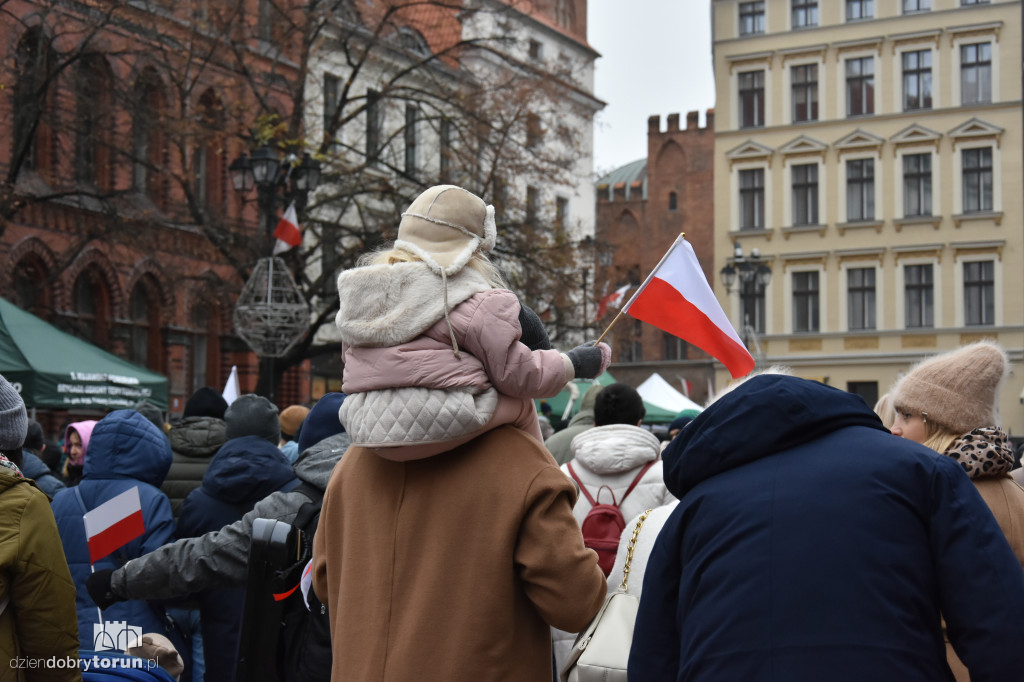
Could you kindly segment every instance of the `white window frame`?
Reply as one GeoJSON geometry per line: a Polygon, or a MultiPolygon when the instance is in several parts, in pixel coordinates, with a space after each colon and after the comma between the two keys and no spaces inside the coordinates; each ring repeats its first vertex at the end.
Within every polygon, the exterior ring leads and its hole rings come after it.
{"type": "MultiPolygon", "coordinates": [[[[894,214],[899,218],[915,219],[919,218],[923,220],[931,218],[936,219],[941,218],[940,207],[940,198],[942,187],[940,157],[933,144],[926,147],[914,146],[901,146],[896,150],[895,176],[893,184],[895,185],[894,200],[895,198],[894,214]],[[932,203],[930,216],[905,216],[903,158],[906,155],[926,154],[930,154],[931,158],[932,180],[932,203]]],[[[881,195],[876,194],[876,199],[881,195]]]]}
{"type": "MultiPolygon", "coordinates": [[[[803,59],[786,62],[783,69],[783,89],[786,99],[785,105],[784,124],[795,125],[811,124],[827,120],[827,110],[825,104],[827,100],[827,88],[828,80],[823,56],[813,59],[803,59]],[[792,85],[792,72],[795,67],[817,65],[817,91],[818,113],[817,118],[804,121],[794,121],[794,107],[792,85]]],[[[766,78],[766,93],[769,86],[766,78]]],[[[766,119],[766,126],[771,125],[766,119]]]]}
{"type": "Polygon", "coordinates": [[[937,256],[925,257],[901,258],[897,260],[895,289],[899,293],[895,296],[897,328],[912,333],[933,333],[943,326],[942,311],[943,311],[942,294],[943,273],[940,260],[937,256]],[[906,284],[904,274],[906,266],[921,265],[932,265],[933,271],[933,327],[907,327],[906,320],[905,288],[906,284]]]}
{"type": "MultiPolygon", "coordinates": [[[[731,196],[732,209],[730,219],[730,231],[737,232],[741,230],[739,218],[741,209],[739,173],[742,170],[752,170],[761,169],[764,173],[764,222],[763,231],[771,230],[773,226],[771,218],[772,214],[772,196],[771,181],[772,175],[769,162],[765,161],[755,161],[733,164],[730,174],[731,196]]],[[[744,232],[759,233],[762,229],[756,230],[744,230],[744,232]]]]}
{"type": "Polygon", "coordinates": [[[741,38],[766,35],[768,31],[769,6],[772,0],[763,0],[763,15],[765,27],[764,32],[742,33],[740,30],[740,6],[749,0],[740,0],[736,3],[736,7],[733,25],[736,27],[736,35],[741,38]]]}
{"type": "Polygon", "coordinates": [[[841,280],[839,284],[841,294],[839,303],[840,329],[845,332],[877,332],[883,330],[882,306],[883,294],[886,290],[884,279],[885,270],[881,267],[877,259],[858,261],[845,261],[841,263],[840,270],[841,280]],[[875,329],[860,329],[854,330],[849,328],[849,298],[848,271],[854,269],[873,269],[875,273],[875,329]]]}
{"type": "MultiPolygon", "coordinates": [[[[947,105],[941,96],[945,89],[940,87],[943,76],[941,68],[942,63],[941,56],[933,40],[926,43],[909,43],[899,45],[896,49],[892,61],[893,111],[897,113],[930,112],[947,105]],[[903,87],[903,53],[908,52],[918,52],[930,49],[931,55],[932,97],[932,107],[927,109],[904,110],[903,87]]],[[[876,88],[876,106],[878,93],[876,88]]]]}
{"type": "Polygon", "coordinates": [[[827,332],[827,318],[825,314],[826,302],[828,298],[826,271],[823,265],[813,266],[795,266],[787,269],[785,280],[785,318],[785,327],[790,333],[802,335],[807,334],[818,334],[827,332]],[[815,331],[795,331],[795,321],[793,300],[794,292],[793,280],[796,273],[817,272],[819,277],[818,306],[819,328],[815,331]]]}
{"type": "Polygon", "coordinates": [[[767,59],[754,62],[732,65],[730,75],[730,125],[733,130],[759,130],[772,125],[771,99],[773,75],[770,61],[767,59]],[[762,70],[764,74],[764,94],[765,104],[763,125],[757,128],[741,128],[741,115],[739,91],[739,74],[762,70]]]}
{"type": "MultiPolygon", "coordinates": [[[[958,216],[964,214],[963,188],[963,157],[962,152],[969,149],[990,148],[992,153],[993,195],[993,204],[991,213],[1000,213],[1003,209],[1003,202],[1001,178],[1001,146],[993,138],[982,138],[974,140],[967,138],[954,144],[953,165],[953,215],[958,216]]],[[[934,193],[934,167],[933,170],[933,203],[935,198],[934,193]]],[[[988,210],[981,213],[989,213],[988,210]]]]}
{"type": "Polygon", "coordinates": [[[956,316],[960,326],[969,329],[987,329],[1003,325],[1003,286],[1002,261],[997,253],[988,252],[984,253],[957,253],[954,258],[955,270],[954,283],[955,289],[954,293],[955,299],[956,316]],[[966,323],[966,303],[964,295],[964,287],[963,264],[971,262],[986,262],[993,261],[994,301],[994,316],[992,325],[973,325],[969,327],[966,323]]]}
{"type": "MultiPolygon", "coordinates": [[[[952,69],[956,77],[952,79],[952,100],[956,106],[979,107],[987,107],[1000,101],[1000,65],[999,52],[1000,42],[993,36],[987,38],[980,38],[976,36],[964,35],[954,36],[952,42],[952,69]],[[965,45],[987,43],[991,46],[991,80],[990,84],[991,98],[990,103],[963,103],[961,86],[962,82],[962,62],[961,47],[965,45]]],[[[933,72],[933,84],[935,79],[933,72]]]]}
{"type": "Polygon", "coordinates": [[[855,114],[856,119],[868,118],[879,115],[880,101],[880,81],[878,71],[881,61],[876,50],[868,49],[848,52],[842,54],[838,61],[835,72],[835,81],[837,85],[835,96],[836,110],[842,118],[852,118],[848,113],[846,70],[846,61],[853,59],[871,58],[873,62],[874,90],[874,111],[869,114],[855,114]]]}
{"type": "Polygon", "coordinates": [[[798,227],[808,227],[824,225],[828,223],[826,218],[828,209],[825,188],[828,179],[826,175],[826,167],[820,158],[809,159],[796,156],[785,158],[783,175],[785,190],[783,198],[783,212],[787,219],[786,227],[796,227],[793,200],[793,188],[792,165],[817,165],[817,179],[818,183],[817,194],[818,213],[816,222],[811,225],[802,225],[798,227]]]}
{"type": "Polygon", "coordinates": [[[873,160],[873,187],[875,202],[875,213],[872,218],[856,222],[875,222],[881,220],[883,195],[881,190],[885,186],[882,178],[884,170],[880,153],[877,151],[853,152],[841,155],[838,161],[838,178],[839,184],[837,194],[838,210],[837,223],[849,223],[847,200],[847,161],[873,160]]]}

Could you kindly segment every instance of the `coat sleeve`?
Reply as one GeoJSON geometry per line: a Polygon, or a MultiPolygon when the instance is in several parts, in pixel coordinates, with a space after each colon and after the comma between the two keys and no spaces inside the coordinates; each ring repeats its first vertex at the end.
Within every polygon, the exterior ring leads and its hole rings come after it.
{"type": "Polygon", "coordinates": [[[1021,678],[1024,673],[1024,647],[1020,646],[1019,627],[1024,608],[1024,573],[994,517],[975,487],[959,465],[951,458],[941,457],[936,459],[936,472],[933,480],[930,531],[933,555],[938,575],[941,609],[946,620],[949,638],[957,654],[969,670],[971,682],[993,682],[1021,678]]]}
{"type": "Polygon", "coordinates": [[[512,397],[523,398],[554,397],[573,377],[572,363],[561,353],[554,350],[533,351],[520,341],[521,331],[518,320],[520,306],[514,294],[506,290],[492,290],[479,295],[480,302],[474,311],[464,335],[464,344],[468,352],[481,361],[490,380],[499,392],[512,397]]]}
{"type": "Polygon", "coordinates": [[[676,625],[684,616],[677,613],[679,588],[682,568],[678,543],[681,533],[679,529],[681,518],[677,507],[659,534],[649,555],[644,575],[642,595],[635,625],[628,663],[628,679],[644,680],[652,682],[677,680],[679,671],[679,634],[676,625]]]}
{"type": "MultiPolygon", "coordinates": [[[[54,517],[45,494],[32,488],[21,515],[18,537],[19,547],[16,575],[12,576],[11,606],[16,616],[16,632],[23,656],[36,659],[78,657],[78,619],[75,606],[76,591],[63,550],[54,517]]],[[[74,679],[73,675],[66,671],[38,669],[29,680],[53,680],[74,679]]]]}
{"type": "Polygon", "coordinates": [[[300,493],[282,493],[278,492],[261,501],[239,521],[198,537],[179,540],[130,561],[123,567],[114,572],[111,583],[113,592],[121,599],[166,599],[183,596],[209,587],[245,584],[248,570],[247,564],[253,521],[257,518],[267,518],[291,523],[299,507],[292,498],[306,500],[300,493]]]}
{"type": "Polygon", "coordinates": [[[601,607],[607,591],[605,577],[597,562],[597,554],[584,546],[582,535],[572,512],[575,497],[571,483],[554,465],[542,469],[530,485],[524,501],[525,509],[514,553],[515,566],[528,597],[548,624],[568,632],[578,632],[586,626],[601,607]]]}
{"type": "Polygon", "coordinates": [[[331,528],[331,489],[329,485],[323,497],[320,519],[318,523],[318,532],[314,534],[312,562],[312,587],[316,596],[330,611],[329,594],[327,574],[327,558],[326,537],[336,538],[341,529],[331,528]]]}

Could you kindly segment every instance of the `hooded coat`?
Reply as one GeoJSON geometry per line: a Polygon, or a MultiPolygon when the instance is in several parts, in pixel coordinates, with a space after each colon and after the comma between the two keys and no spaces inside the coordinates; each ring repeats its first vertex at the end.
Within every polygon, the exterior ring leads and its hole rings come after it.
{"type": "Polygon", "coordinates": [[[36,455],[32,452],[23,449],[21,470],[25,477],[34,480],[36,484],[47,496],[51,498],[60,490],[66,487],[64,483],[54,475],[43,461],[36,455]]]}
{"type": "Polygon", "coordinates": [[[605,581],[594,551],[586,549],[571,511],[576,491],[539,442],[508,425],[497,427],[444,454],[408,462],[388,461],[361,447],[352,447],[331,476],[314,542],[313,588],[330,613],[334,667],[332,679],[374,682],[428,679],[456,682],[551,680],[550,626],[581,630],[599,610],[605,596],[605,581]]]}
{"type": "Polygon", "coordinates": [[[30,481],[4,469],[0,472],[0,601],[9,600],[0,613],[0,668],[4,672],[0,677],[13,682],[34,681],[81,680],[79,670],[43,669],[11,671],[7,665],[17,657],[32,659],[77,659],[79,646],[77,617],[74,609],[75,589],[61,546],[47,497],[30,481]]]}
{"type": "Polygon", "coordinates": [[[1019,646],[1019,615],[1024,612],[1024,575],[994,518],[959,465],[921,445],[891,436],[859,397],[813,382],[779,374],[753,377],[710,406],[674,439],[664,454],[666,484],[680,500],[660,534],[649,558],[629,661],[630,680],[764,680],[856,682],[868,679],[930,682],[949,679],[939,611],[946,615],[952,640],[977,682],[1019,680],[1024,669],[1024,648],[1019,646]]]}
{"type": "Polygon", "coordinates": [[[83,475],[83,470],[92,432],[98,422],[94,420],[87,420],[69,424],[65,430],[64,439],[64,445],[67,456],[64,466],[64,473],[67,485],[76,485],[83,475]],[[72,429],[78,434],[82,442],[81,453],[74,461],[70,455],[70,436],[72,429]]]}
{"type": "Polygon", "coordinates": [[[167,434],[173,454],[171,467],[161,487],[170,501],[176,519],[180,513],[182,504],[191,492],[200,486],[211,460],[226,439],[226,422],[222,419],[210,416],[190,416],[174,423],[167,434]]]}
{"type": "MultiPolygon", "coordinates": [[[[91,573],[90,558],[82,515],[132,488],[138,486],[145,531],[143,535],[129,542],[95,563],[95,570],[115,569],[162,546],[174,537],[174,524],[169,502],[159,487],[170,466],[172,455],[167,439],[149,420],[135,410],[117,410],[107,415],[93,428],[82,479],[78,486],[59,491],[51,503],[65,553],[77,590],[76,604],[78,610],[79,636],[83,648],[93,648],[93,626],[99,622],[96,606],[86,589],[86,581],[91,573]]],[[[104,621],[125,621],[129,625],[142,627],[142,631],[167,634],[163,617],[143,600],[115,604],[102,612],[104,621]]]]}
{"type": "MultiPolygon", "coordinates": [[[[278,490],[290,490],[299,484],[290,463],[278,448],[259,436],[245,436],[226,441],[211,461],[201,486],[192,492],[182,505],[177,534],[179,538],[195,537],[218,530],[239,520],[261,500],[278,490]]],[[[205,659],[206,675],[210,680],[233,680],[245,599],[245,588],[219,587],[200,591],[199,598],[202,633],[204,650],[218,653],[205,659]]]]}

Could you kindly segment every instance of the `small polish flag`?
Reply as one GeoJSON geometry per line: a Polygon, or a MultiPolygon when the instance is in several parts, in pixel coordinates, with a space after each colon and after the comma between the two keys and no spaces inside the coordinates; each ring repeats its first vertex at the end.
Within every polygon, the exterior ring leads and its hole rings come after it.
{"type": "Polygon", "coordinates": [[[734,379],[744,376],[754,369],[755,362],[726,316],[706,279],[692,246],[680,235],[663,258],[623,309],[632,317],[647,322],[704,350],[723,363],[734,379]]]}
{"type": "Polygon", "coordinates": [[[308,612],[310,608],[308,596],[312,580],[312,560],[309,560],[302,573],[300,581],[300,587],[304,602],[308,612]]]}
{"type": "Polygon", "coordinates": [[[273,234],[277,240],[274,247],[273,252],[275,256],[301,244],[302,239],[294,203],[293,201],[288,207],[275,229],[273,234]]]}
{"type": "Polygon", "coordinates": [[[95,563],[129,542],[144,534],[145,529],[138,486],[135,486],[88,512],[83,517],[91,563],[95,563]]]}
{"type": "Polygon", "coordinates": [[[596,320],[600,320],[604,316],[607,311],[608,307],[618,308],[631,285],[627,284],[614,291],[602,297],[599,302],[596,316],[596,320]]]}

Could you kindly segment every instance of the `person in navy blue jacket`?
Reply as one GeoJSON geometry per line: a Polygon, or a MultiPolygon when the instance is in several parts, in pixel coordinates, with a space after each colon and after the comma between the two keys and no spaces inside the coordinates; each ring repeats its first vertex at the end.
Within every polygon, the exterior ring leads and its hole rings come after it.
{"type": "Polygon", "coordinates": [[[1020,624],[1024,608],[1024,573],[986,505],[958,463],[915,443],[892,437],[860,397],[811,381],[780,375],[761,375],[748,380],[704,411],[673,440],[663,455],[666,484],[680,500],[657,539],[647,567],[628,666],[630,680],[849,682],[873,679],[928,682],[953,679],[947,663],[939,612],[945,616],[953,647],[969,669],[972,682],[1018,682],[1024,678],[1024,647],[1020,646],[1020,624]]]}
{"type": "MultiPolygon", "coordinates": [[[[100,420],[92,430],[81,482],[75,487],[58,490],[51,505],[66,556],[77,590],[76,603],[78,614],[80,643],[83,649],[95,649],[93,626],[99,622],[98,608],[86,590],[86,581],[91,573],[89,552],[83,520],[83,515],[133,487],[138,487],[145,533],[96,562],[95,570],[120,568],[130,560],[152,551],[174,539],[174,524],[169,500],[159,487],[171,464],[172,454],[167,438],[144,416],[133,410],[116,410],[100,420]]],[[[163,615],[145,601],[135,600],[112,605],[102,611],[103,622],[125,621],[126,625],[141,627],[143,633],[154,632],[178,638],[176,633],[168,633],[163,615]]],[[[181,651],[181,641],[174,641],[181,651]]]]}
{"type": "MultiPolygon", "coordinates": [[[[211,461],[200,486],[189,494],[182,506],[178,524],[178,538],[197,537],[222,528],[239,520],[261,500],[277,491],[288,492],[300,484],[290,462],[277,446],[257,434],[227,440],[211,461]]],[[[210,680],[234,680],[239,638],[244,608],[245,588],[219,586],[199,592],[200,617],[204,650],[209,653],[205,658],[206,678],[210,680]]]]}

